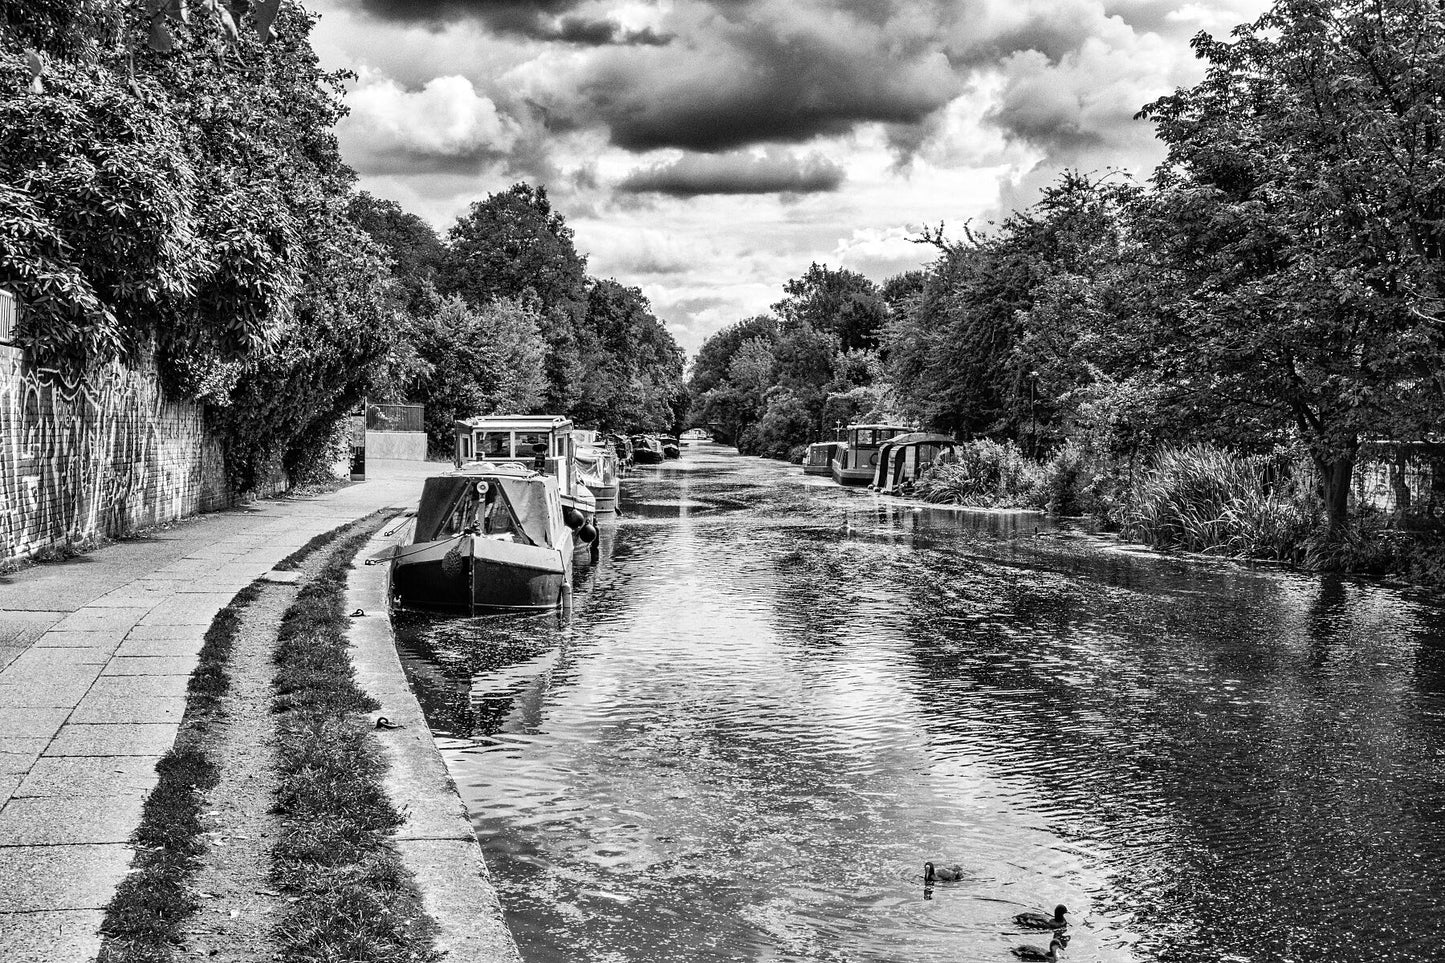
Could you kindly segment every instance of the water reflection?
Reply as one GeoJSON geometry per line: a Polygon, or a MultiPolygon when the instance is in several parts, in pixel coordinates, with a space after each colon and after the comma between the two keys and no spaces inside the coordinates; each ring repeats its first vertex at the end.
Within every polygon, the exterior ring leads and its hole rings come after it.
{"type": "Polygon", "coordinates": [[[468,804],[527,961],[1003,959],[1017,942],[1047,943],[1010,929],[1013,913],[1067,903],[1076,922],[1065,958],[1107,960],[1391,960],[1426,954],[1445,936],[1445,902],[1439,890],[1445,662],[1439,611],[1380,586],[1168,559],[1121,550],[1075,526],[1055,526],[1035,515],[925,510],[805,481],[782,467],[694,447],[683,459],[627,479],[622,519],[607,535],[605,564],[580,576],[574,619],[398,620],[406,666],[468,804]],[[923,891],[923,860],[963,863],[967,878],[923,891]]]}

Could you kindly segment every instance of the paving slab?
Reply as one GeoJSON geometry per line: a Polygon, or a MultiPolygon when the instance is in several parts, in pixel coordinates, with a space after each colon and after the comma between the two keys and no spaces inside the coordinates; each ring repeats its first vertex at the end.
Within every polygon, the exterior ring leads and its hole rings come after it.
{"type": "MultiPolygon", "coordinates": [[[[203,639],[209,625],[209,620],[203,624],[181,625],[170,625],[138,624],[125,635],[125,642],[152,640],[203,639]]],[[[212,620],[219,606],[215,611],[211,612],[212,620]]]]}
{"type": "Polygon", "coordinates": [[[71,707],[77,704],[91,688],[96,680],[88,674],[83,677],[60,678],[38,683],[6,683],[0,675],[0,705],[17,708],[32,707],[71,707]]]}
{"type": "Polygon", "coordinates": [[[112,629],[98,631],[54,630],[47,631],[34,642],[33,647],[37,649],[54,648],[90,648],[116,645],[125,637],[125,633],[112,629]]]}
{"type": "Polygon", "coordinates": [[[76,699],[99,677],[105,664],[97,662],[83,662],[59,665],[20,665],[15,663],[0,672],[0,687],[34,688],[39,689],[50,687],[64,688],[69,693],[80,687],[76,699]]]}
{"type": "MultiPolygon", "coordinates": [[[[0,848],[0,913],[19,913],[43,911],[104,908],[129,865],[131,854],[130,846],[123,844],[83,844],[70,846],[17,846],[0,848]]],[[[9,959],[8,948],[0,945],[0,959],[9,959]]]]}
{"type": "Polygon", "coordinates": [[[142,756],[159,757],[171,748],[178,728],[178,724],[143,723],[103,723],[99,724],[67,724],[44,750],[44,756],[142,756]]]}
{"type": "Polygon", "coordinates": [[[196,659],[192,657],[122,656],[117,655],[106,664],[101,674],[102,678],[124,675],[144,676],[167,675],[188,676],[196,665],[196,659]]]}
{"type": "Polygon", "coordinates": [[[103,699],[135,697],[159,697],[184,698],[187,690],[188,677],[174,675],[145,675],[141,676],[105,676],[97,678],[88,691],[81,694],[103,699]]]}
{"type": "Polygon", "coordinates": [[[0,811],[0,858],[4,857],[4,846],[44,846],[113,843],[126,843],[140,820],[144,796],[137,793],[105,796],[66,796],[11,798],[0,811]]]}
{"type": "Polygon", "coordinates": [[[11,794],[17,797],[74,796],[85,794],[105,797],[113,793],[144,793],[149,791],[158,780],[154,761],[148,757],[40,757],[11,794]]]}
{"type": "Polygon", "coordinates": [[[100,909],[21,913],[0,913],[0,944],[5,950],[5,963],[66,963],[95,959],[101,944],[99,931],[104,915],[100,909]]]}
{"type": "Polygon", "coordinates": [[[26,773],[44,751],[51,741],[51,737],[19,736],[0,734],[0,774],[26,773]]]}
{"type": "Polygon", "coordinates": [[[187,659],[192,667],[196,664],[196,659],[204,643],[204,639],[198,634],[190,638],[172,638],[128,639],[117,648],[114,654],[116,658],[158,657],[187,659]]]}
{"type": "Polygon", "coordinates": [[[136,624],[150,611],[150,607],[132,607],[109,607],[83,608],[70,613],[55,624],[54,628],[61,630],[78,630],[101,631],[122,629],[127,630],[136,624]]]}
{"type": "MultiPolygon", "coordinates": [[[[33,647],[7,666],[7,671],[21,672],[29,669],[48,670],[64,670],[83,665],[103,665],[110,660],[119,643],[118,639],[108,644],[85,646],[49,647],[33,647]]],[[[94,633],[97,642],[104,643],[106,638],[94,633]]]]}
{"type": "Polygon", "coordinates": [[[16,707],[0,705],[0,732],[7,736],[39,738],[51,738],[58,731],[72,710],[66,708],[48,707],[16,707]]]}
{"type": "Polygon", "coordinates": [[[144,617],[139,624],[147,626],[208,625],[218,610],[229,603],[234,592],[222,593],[191,593],[181,597],[172,597],[154,607],[144,617]]]}
{"type": "Polygon", "coordinates": [[[184,697],[139,696],[120,698],[88,696],[71,712],[69,721],[74,724],[119,723],[162,723],[179,724],[184,714],[186,702],[184,697]]]}

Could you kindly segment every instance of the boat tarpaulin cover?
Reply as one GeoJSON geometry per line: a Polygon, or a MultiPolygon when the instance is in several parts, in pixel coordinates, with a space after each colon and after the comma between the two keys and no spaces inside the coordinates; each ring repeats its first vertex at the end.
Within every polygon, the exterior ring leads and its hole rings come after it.
{"type": "Polygon", "coordinates": [[[476,484],[483,481],[499,490],[499,496],[505,499],[522,532],[530,543],[547,547],[555,547],[547,496],[547,488],[544,477],[510,478],[470,474],[433,477],[426,479],[417,513],[417,521],[414,539],[416,543],[434,541],[453,533],[443,531],[444,526],[468,496],[477,502],[476,484]]]}

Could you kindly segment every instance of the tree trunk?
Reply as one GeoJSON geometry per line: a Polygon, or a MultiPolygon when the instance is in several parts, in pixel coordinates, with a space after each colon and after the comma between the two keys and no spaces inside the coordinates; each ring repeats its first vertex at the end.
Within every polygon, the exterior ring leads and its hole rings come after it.
{"type": "Polygon", "coordinates": [[[1314,461],[1320,474],[1322,494],[1326,511],[1327,533],[1333,535],[1342,532],[1348,520],[1348,502],[1358,444],[1351,444],[1344,453],[1336,452],[1326,457],[1316,455],[1314,461]]]}

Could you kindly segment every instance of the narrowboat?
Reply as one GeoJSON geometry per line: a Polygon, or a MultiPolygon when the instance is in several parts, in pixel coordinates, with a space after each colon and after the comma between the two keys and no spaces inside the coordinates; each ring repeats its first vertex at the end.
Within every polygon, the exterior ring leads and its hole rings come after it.
{"type": "Polygon", "coordinates": [[[410,543],[393,547],[368,560],[368,564],[390,561],[392,592],[406,606],[468,612],[545,610],[565,605],[570,597],[574,550],[597,541],[597,529],[577,509],[563,507],[557,478],[518,464],[472,463],[461,469],[426,479],[413,523],[410,543]]]}
{"type": "Polygon", "coordinates": [[[662,435],[658,439],[662,447],[664,458],[669,459],[676,459],[681,457],[681,447],[678,439],[674,436],[662,435]]]}
{"type": "Polygon", "coordinates": [[[907,426],[882,424],[854,424],[847,427],[843,444],[838,449],[831,462],[831,475],[839,484],[864,486],[872,482],[878,460],[878,450],[885,441],[914,430],[907,426]]]}
{"type": "Polygon", "coordinates": [[[550,415],[525,416],[499,415],[459,420],[454,423],[456,437],[454,464],[459,469],[473,462],[522,465],[555,477],[563,507],[576,509],[590,519],[596,512],[595,498],[579,477],[573,422],[566,417],[550,415]]]}
{"type": "Polygon", "coordinates": [[[694,427],[689,429],[682,434],[681,440],[685,442],[706,442],[711,440],[709,433],[703,428],[694,427]]]}
{"type": "Polygon", "coordinates": [[[874,477],[869,487],[883,494],[905,494],[926,471],[935,466],[956,461],[957,441],[949,435],[927,432],[912,432],[892,438],[880,447],[874,477]]]}
{"type": "Polygon", "coordinates": [[[833,460],[842,442],[837,441],[813,443],[809,445],[802,464],[806,474],[827,476],[831,474],[833,460]]]}
{"type": "Polygon", "coordinates": [[[595,509],[598,514],[616,513],[620,483],[618,460],[612,445],[596,431],[574,430],[576,465],[579,479],[592,494],[595,500],[595,509]]]}
{"type": "Polygon", "coordinates": [[[654,436],[647,435],[634,435],[631,439],[633,450],[633,457],[636,464],[659,464],[665,456],[660,440],[654,436]]]}

